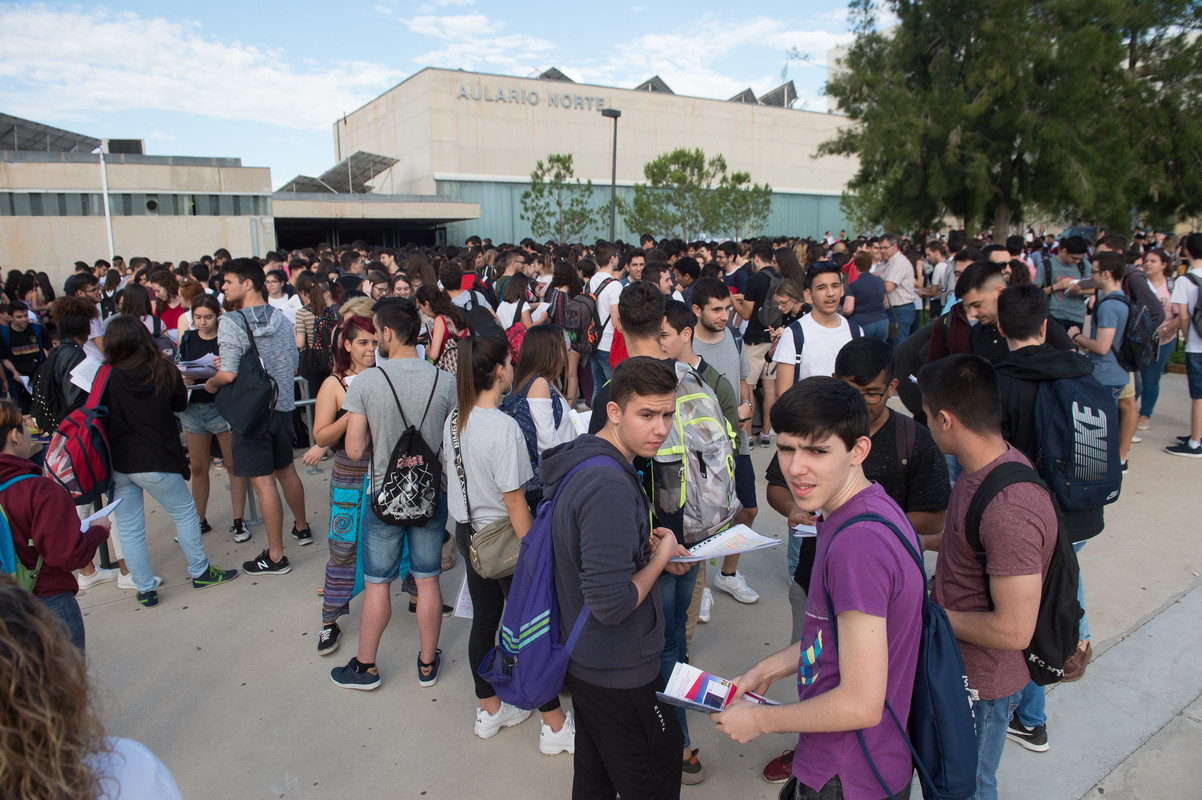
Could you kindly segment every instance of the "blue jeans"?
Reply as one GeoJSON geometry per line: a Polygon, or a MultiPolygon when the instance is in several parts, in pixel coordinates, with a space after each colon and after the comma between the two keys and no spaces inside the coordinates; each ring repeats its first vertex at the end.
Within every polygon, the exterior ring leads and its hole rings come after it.
{"type": "Polygon", "coordinates": [[[175,524],[178,542],[188,561],[188,572],[194,578],[203,575],[209,569],[209,561],[202,546],[199,517],[187,484],[179,473],[149,472],[127,474],[114,470],[115,487],[114,498],[121,500],[114,513],[127,567],[139,592],[147,592],[155,589],[154,574],[147,549],[143,491],[148,492],[170,515],[175,524]]]}
{"type": "Polygon", "coordinates": [[[1019,693],[1020,699],[1015,713],[1019,721],[1027,728],[1032,728],[1046,724],[1047,720],[1046,713],[1046,697],[1044,687],[1037,685],[1032,680],[1019,693]]]}
{"type": "Polygon", "coordinates": [[[408,547],[408,571],[415,579],[441,576],[441,552],[448,515],[446,492],[440,491],[434,515],[424,526],[399,526],[383,522],[373,513],[364,513],[365,524],[361,528],[362,544],[361,549],[362,569],[365,583],[389,584],[401,577],[401,569],[406,543],[408,547]]]}
{"type": "Polygon", "coordinates": [[[81,652],[85,652],[85,631],[81,611],[77,601],[72,593],[67,592],[45,596],[37,599],[58,617],[71,641],[78,647],[81,652]]]}
{"type": "MultiPolygon", "coordinates": [[[[688,661],[686,630],[688,611],[699,570],[699,564],[695,563],[689,571],[679,576],[665,572],[656,580],[661,595],[665,624],[665,645],[661,655],[661,675],[666,683],[676,663],[688,661]]],[[[684,709],[673,707],[684,735],[684,747],[689,747],[690,741],[684,709]]]]}
{"type": "Polygon", "coordinates": [[[1160,381],[1175,346],[1175,341],[1160,345],[1157,360],[1151,364],[1140,373],[1143,390],[1139,416],[1151,419],[1160,391],[1160,381]]]}
{"type": "Polygon", "coordinates": [[[594,381],[594,388],[593,401],[600,391],[602,387],[606,385],[612,377],[612,368],[610,365],[610,351],[597,350],[590,357],[591,368],[594,381]]]}
{"type": "Polygon", "coordinates": [[[979,700],[972,702],[977,739],[978,761],[975,792],[971,800],[997,800],[998,796],[996,775],[1006,740],[1006,730],[1021,697],[1022,690],[1009,696],[993,700],[979,700]]]}
{"type": "MultiPolygon", "coordinates": [[[[1079,577],[1077,599],[1083,613],[1079,625],[1079,640],[1087,642],[1090,638],[1090,631],[1087,616],[1085,609],[1083,586],[1083,577],[1079,577]]],[[[1072,544],[1075,553],[1079,553],[1087,542],[1083,541],[1072,544]]]]}
{"type": "Polygon", "coordinates": [[[875,322],[865,323],[859,323],[864,337],[877,340],[883,342],[887,341],[888,335],[888,327],[891,320],[887,318],[875,322]]]}
{"type": "Polygon", "coordinates": [[[896,347],[898,343],[909,335],[916,318],[916,310],[912,304],[904,304],[906,305],[895,306],[890,309],[889,323],[896,319],[898,326],[898,333],[896,338],[889,340],[889,344],[896,347]]]}

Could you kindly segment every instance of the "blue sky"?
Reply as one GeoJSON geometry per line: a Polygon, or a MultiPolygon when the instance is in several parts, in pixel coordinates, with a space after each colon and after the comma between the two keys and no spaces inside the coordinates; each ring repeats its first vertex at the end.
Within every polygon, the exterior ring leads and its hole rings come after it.
{"type": "Polygon", "coordinates": [[[209,1],[201,4],[122,2],[108,4],[0,3],[0,111],[97,137],[145,139],[149,154],[241,157],[247,166],[270,166],[276,188],[298,174],[317,175],[334,163],[331,123],[427,65],[529,77],[553,65],[577,81],[629,88],[658,73],[676,93],[725,99],[750,86],[759,95],[792,78],[801,97],[795,107],[824,110],[825,55],[830,47],[849,41],[846,5],[826,2],[760,2],[750,11],[740,4],[665,2],[636,4],[506,3],[489,0],[373,0],[336,4],[209,1]],[[807,56],[800,61],[787,58],[792,47],[807,56]]]}

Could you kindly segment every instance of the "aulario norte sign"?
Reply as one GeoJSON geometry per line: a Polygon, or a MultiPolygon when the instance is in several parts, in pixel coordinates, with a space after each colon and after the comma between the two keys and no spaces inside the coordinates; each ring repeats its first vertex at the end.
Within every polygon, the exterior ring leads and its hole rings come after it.
{"type": "Polygon", "coordinates": [[[483,84],[468,85],[460,84],[458,89],[457,98],[471,101],[536,106],[543,104],[549,107],[573,110],[597,111],[607,107],[606,98],[551,90],[521,89],[483,84]]]}

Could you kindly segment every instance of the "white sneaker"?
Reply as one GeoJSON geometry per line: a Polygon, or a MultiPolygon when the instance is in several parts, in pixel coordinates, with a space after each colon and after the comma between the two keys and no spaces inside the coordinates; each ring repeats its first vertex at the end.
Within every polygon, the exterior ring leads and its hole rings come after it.
{"type": "Polygon", "coordinates": [[[502,727],[508,727],[517,725],[523,722],[531,715],[531,711],[518,708],[503,702],[497,714],[490,714],[481,708],[477,709],[474,731],[477,736],[483,739],[488,739],[497,734],[502,727]]]}
{"type": "Polygon", "coordinates": [[[709,623],[711,619],[711,613],[713,605],[713,597],[712,592],[709,587],[705,587],[703,590],[699,608],[698,621],[702,623],[709,623]]]}
{"type": "Polygon", "coordinates": [[[101,583],[118,580],[121,572],[117,569],[110,569],[98,568],[90,575],[76,574],[77,584],[81,590],[86,589],[101,583]]]}
{"type": "Polygon", "coordinates": [[[1137,435],[1133,435],[1131,439],[1131,443],[1135,444],[1136,443],[1140,443],[1143,441],[1141,436],[1137,435]]]}
{"type": "Polygon", "coordinates": [[[736,599],[739,603],[750,604],[755,603],[759,598],[759,594],[750,588],[741,573],[736,571],[735,575],[731,576],[723,575],[720,570],[713,579],[713,588],[726,592],[736,599]]]}
{"type": "Polygon", "coordinates": [[[540,752],[546,755],[555,755],[561,752],[566,752],[574,755],[574,738],[575,730],[573,714],[569,711],[565,711],[566,721],[558,732],[552,730],[551,726],[543,722],[541,725],[539,741],[540,752]]]}
{"type": "MultiPolygon", "coordinates": [[[[123,574],[117,580],[117,585],[119,589],[128,590],[137,590],[132,574],[123,574]]],[[[162,582],[162,578],[156,575],[153,590],[157,590],[162,582]]]]}

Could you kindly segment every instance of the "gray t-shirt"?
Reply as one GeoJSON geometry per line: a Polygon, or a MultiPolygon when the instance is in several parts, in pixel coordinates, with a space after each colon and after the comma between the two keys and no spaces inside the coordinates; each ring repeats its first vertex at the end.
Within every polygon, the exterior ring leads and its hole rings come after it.
{"type": "MultiPolygon", "coordinates": [[[[749,362],[745,349],[737,346],[730,330],[726,328],[722,341],[714,344],[707,343],[694,336],[692,343],[694,352],[715,368],[731,385],[735,393],[736,403],[741,403],[740,382],[746,380],[750,374],[749,362]]],[[[737,451],[739,455],[747,455],[751,453],[747,434],[741,430],[738,433],[738,447],[737,451]]]]}
{"type": "Polygon", "coordinates": [[[219,318],[218,339],[221,371],[237,373],[242,357],[250,346],[245,321],[249,323],[262,364],[279,389],[274,410],[284,412],[295,410],[294,383],[299,356],[295,341],[293,325],[282,312],[269,305],[259,305],[224,314],[219,318]]]}
{"type": "MultiPolygon", "coordinates": [[[[430,449],[439,455],[442,446],[444,423],[457,404],[457,386],[455,377],[418,358],[381,359],[375,368],[365,370],[355,377],[347,391],[342,406],[345,411],[366,416],[372,442],[373,492],[379,492],[394,447],[406,427],[381,369],[386,372],[395,390],[407,422],[414,425],[420,424],[429,400],[429,410],[420,430],[430,449]]],[[[444,491],[447,484],[444,472],[444,491]]]]}
{"type": "MultiPolygon", "coordinates": [[[[1087,296],[1081,295],[1069,295],[1062,291],[1051,293],[1049,300],[1050,316],[1083,325],[1085,317],[1087,296]]],[[[1090,268],[1087,260],[1083,260],[1077,265],[1069,265],[1060,261],[1058,257],[1051,257],[1038,268],[1033,282],[1040,287],[1049,282],[1045,275],[1045,270],[1050,270],[1050,284],[1054,284],[1062,278],[1084,279],[1090,276],[1090,268]]]]}
{"type": "MultiPolygon", "coordinates": [[[[503,493],[520,489],[532,477],[533,473],[522,432],[516,421],[499,409],[472,408],[460,441],[465,475],[471,507],[472,527],[477,531],[491,523],[506,518],[508,514],[503,497],[503,493]]],[[[447,485],[448,512],[457,522],[468,522],[468,516],[455,463],[449,417],[442,432],[445,445],[442,454],[447,485]]]]}

